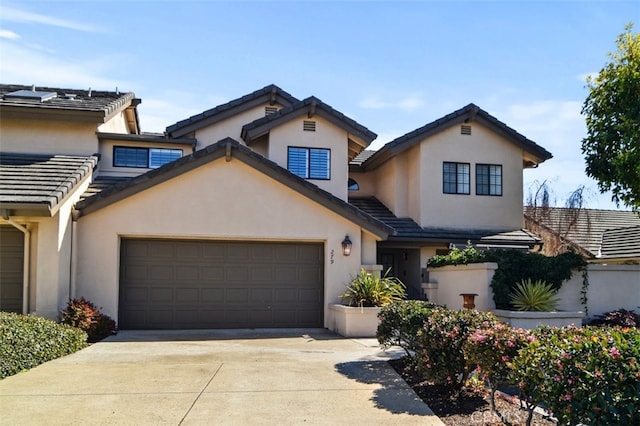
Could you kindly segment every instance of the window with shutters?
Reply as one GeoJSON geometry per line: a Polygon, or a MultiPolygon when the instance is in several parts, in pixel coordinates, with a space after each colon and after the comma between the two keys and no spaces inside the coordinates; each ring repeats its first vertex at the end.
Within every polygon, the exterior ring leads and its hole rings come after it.
{"type": "Polygon", "coordinates": [[[288,147],[288,152],[287,167],[289,171],[302,178],[309,179],[326,180],[330,180],[330,150],[322,148],[288,147]]]}

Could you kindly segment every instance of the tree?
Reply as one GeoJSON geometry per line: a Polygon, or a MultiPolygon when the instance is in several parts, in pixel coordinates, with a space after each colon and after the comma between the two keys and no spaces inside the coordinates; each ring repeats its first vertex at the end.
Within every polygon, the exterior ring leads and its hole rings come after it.
{"type": "Polygon", "coordinates": [[[595,78],[587,78],[589,93],[582,107],[582,113],[586,118],[587,137],[582,140],[582,152],[585,156],[587,175],[597,180],[600,191],[612,191],[612,199],[618,205],[622,203],[632,208],[635,212],[640,212],[640,33],[632,33],[633,24],[629,23],[625,28],[625,32],[616,38],[617,52],[608,54],[610,60],[595,78]]]}

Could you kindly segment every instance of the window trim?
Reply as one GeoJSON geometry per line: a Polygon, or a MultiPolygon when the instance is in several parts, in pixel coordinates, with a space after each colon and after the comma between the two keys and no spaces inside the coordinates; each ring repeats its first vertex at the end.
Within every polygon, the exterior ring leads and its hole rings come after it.
{"type": "Polygon", "coordinates": [[[442,188],[443,194],[458,195],[470,195],[471,180],[470,167],[470,163],[457,162],[447,161],[443,161],[442,170],[442,188]],[[445,181],[445,165],[455,165],[455,183],[455,192],[447,191],[446,185],[453,183],[445,181]],[[458,171],[459,166],[467,166],[467,180],[466,187],[467,191],[463,192],[459,191],[459,186],[464,183],[459,182],[458,178],[460,173],[459,169],[458,171]]]}
{"type": "Polygon", "coordinates": [[[331,180],[331,149],[329,148],[308,147],[298,146],[287,146],[287,170],[295,175],[304,179],[311,180],[321,180],[326,181],[331,180]],[[311,165],[311,153],[313,150],[327,152],[327,177],[310,177],[313,176],[311,165]],[[306,165],[306,172],[304,176],[294,172],[291,168],[290,164],[291,158],[291,149],[298,149],[306,151],[306,165]]]}
{"type": "MultiPolygon", "coordinates": [[[[151,166],[151,150],[168,151],[174,151],[180,153],[179,159],[184,155],[184,150],[177,148],[170,148],[148,147],[127,146],[119,145],[114,145],[112,153],[112,163],[113,167],[130,168],[137,168],[156,169],[169,162],[156,166],[151,166]],[[146,166],[137,165],[119,164],[116,163],[116,151],[119,149],[127,149],[139,151],[145,151],[146,162],[146,166]]],[[[175,161],[176,160],[172,160],[168,162],[175,161]]]]}
{"type": "Polygon", "coordinates": [[[501,164],[476,163],[475,168],[475,177],[476,195],[481,196],[489,196],[498,197],[503,196],[503,168],[501,164]],[[500,178],[499,183],[492,183],[492,168],[499,168],[500,173],[499,176],[500,178]],[[486,167],[486,174],[487,182],[481,182],[479,178],[479,169],[482,167],[486,167]],[[487,192],[480,192],[480,185],[487,186],[487,192]],[[499,189],[499,193],[492,193],[492,187],[499,189]]]}

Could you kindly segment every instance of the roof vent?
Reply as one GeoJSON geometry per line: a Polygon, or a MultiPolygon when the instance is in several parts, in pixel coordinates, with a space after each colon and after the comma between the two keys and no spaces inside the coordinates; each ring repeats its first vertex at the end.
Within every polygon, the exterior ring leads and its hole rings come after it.
{"type": "Polygon", "coordinates": [[[472,130],[471,125],[467,125],[463,124],[462,126],[461,124],[461,134],[464,135],[470,135],[472,134],[472,130]]]}
{"type": "Polygon", "coordinates": [[[66,99],[73,100],[75,100],[77,96],[76,94],[66,93],[62,96],[66,99]]]}
{"type": "Polygon", "coordinates": [[[265,116],[267,116],[271,114],[277,113],[278,112],[278,108],[273,106],[266,106],[265,109],[265,116]]]}
{"type": "Polygon", "coordinates": [[[303,123],[303,130],[306,131],[310,131],[315,132],[316,130],[316,122],[314,121],[304,120],[303,123]]]}
{"type": "Polygon", "coordinates": [[[19,90],[4,95],[4,99],[23,99],[36,100],[42,102],[58,97],[56,92],[50,92],[30,90],[19,90]]]}

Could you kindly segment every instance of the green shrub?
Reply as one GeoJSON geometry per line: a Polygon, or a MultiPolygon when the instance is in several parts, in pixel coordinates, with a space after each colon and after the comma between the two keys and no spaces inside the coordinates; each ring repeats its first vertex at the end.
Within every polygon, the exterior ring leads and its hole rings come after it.
{"type": "Polygon", "coordinates": [[[467,380],[470,372],[475,366],[468,364],[464,354],[464,345],[469,335],[481,328],[490,328],[499,322],[493,314],[469,309],[457,310],[452,310],[436,306],[425,320],[422,329],[418,332],[417,351],[418,370],[424,378],[436,384],[441,385],[453,392],[459,391],[467,380]]]}
{"type": "Polygon", "coordinates": [[[520,388],[530,403],[545,404],[561,424],[618,425],[640,424],[640,330],[634,329],[586,327],[578,329],[541,327],[535,331],[536,340],[525,346],[514,359],[512,364],[513,372],[511,378],[520,388]]]}
{"type": "Polygon", "coordinates": [[[86,346],[87,334],[81,330],[65,325],[58,324],[47,319],[31,315],[27,316],[4,312],[0,312],[0,379],[36,366],[50,360],[70,354],[86,346]]]}
{"type": "Polygon", "coordinates": [[[424,325],[425,320],[437,306],[432,303],[426,301],[412,300],[405,300],[391,303],[383,306],[378,316],[380,320],[377,330],[376,336],[380,344],[387,348],[394,345],[399,346],[404,349],[409,357],[413,357],[417,348],[418,333],[424,325]]]}
{"type": "Polygon", "coordinates": [[[389,269],[382,277],[369,273],[362,269],[360,273],[355,277],[347,288],[347,291],[341,296],[348,306],[379,307],[406,298],[406,292],[405,285],[398,279],[394,277],[388,277],[389,269]]]}
{"type": "Polygon", "coordinates": [[[96,342],[114,333],[116,329],[115,321],[108,316],[101,313],[99,309],[92,303],[82,298],[78,299],[74,299],[69,301],[66,307],[61,313],[61,323],[69,325],[81,329],[87,333],[89,342],[96,342]]]}
{"type": "Polygon", "coordinates": [[[556,297],[557,291],[550,286],[552,285],[540,280],[533,282],[529,279],[521,281],[510,295],[510,301],[513,307],[519,311],[529,311],[546,312],[555,311],[560,299],[556,297]]]}

